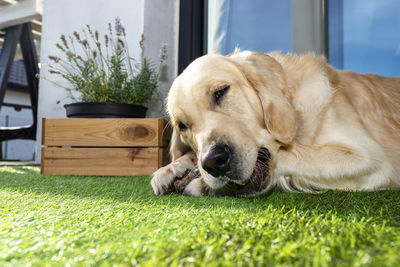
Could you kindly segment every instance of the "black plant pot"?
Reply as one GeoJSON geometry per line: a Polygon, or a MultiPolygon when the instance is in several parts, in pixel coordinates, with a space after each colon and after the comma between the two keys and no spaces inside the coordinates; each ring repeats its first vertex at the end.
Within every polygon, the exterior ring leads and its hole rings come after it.
{"type": "Polygon", "coordinates": [[[147,108],[133,104],[128,104],[101,102],[82,102],[69,104],[64,105],[66,110],[66,114],[68,118],[144,118],[146,115],[147,108]]]}

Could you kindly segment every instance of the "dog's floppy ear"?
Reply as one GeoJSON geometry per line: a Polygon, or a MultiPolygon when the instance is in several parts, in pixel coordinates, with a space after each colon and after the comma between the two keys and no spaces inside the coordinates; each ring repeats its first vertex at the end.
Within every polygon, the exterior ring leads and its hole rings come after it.
{"type": "Polygon", "coordinates": [[[232,55],[231,57],[238,65],[240,69],[250,84],[257,92],[261,102],[264,113],[264,118],[265,124],[268,130],[274,138],[282,143],[287,144],[293,140],[296,132],[296,115],[293,108],[284,94],[286,86],[286,80],[284,72],[280,64],[274,59],[266,54],[254,52],[243,52],[232,55]]]}
{"type": "Polygon", "coordinates": [[[170,154],[172,161],[176,160],[177,159],[185,154],[191,150],[189,146],[185,145],[182,141],[180,136],[174,128],[173,130],[170,146],[170,154]]]}

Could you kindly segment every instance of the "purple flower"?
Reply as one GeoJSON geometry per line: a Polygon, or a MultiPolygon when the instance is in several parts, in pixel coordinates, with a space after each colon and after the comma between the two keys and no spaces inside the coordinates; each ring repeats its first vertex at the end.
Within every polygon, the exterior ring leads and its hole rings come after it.
{"type": "Polygon", "coordinates": [[[123,31],[123,27],[121,23],[121,21],[119,17],[116,17],[115,20],[115,27],[116,35],[119,36],[121,35],[123,31]]]}
{"type": "Polygon", "coordinates": [[[161,44],[160,51],[160,63],[162,63],[166,61],[168,57],[168,52],[167,54],[168,50],[167,52],[168,43],[165,43],[165,42],[161,44]]]}

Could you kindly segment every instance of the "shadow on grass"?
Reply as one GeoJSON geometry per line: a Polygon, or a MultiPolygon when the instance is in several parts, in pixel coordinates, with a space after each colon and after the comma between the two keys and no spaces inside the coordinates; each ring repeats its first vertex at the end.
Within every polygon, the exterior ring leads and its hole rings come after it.
{"type": "Polygon", "coordinates": [[[375,223],[385,223],[392,226],[400,227],[400,192],[391,191],[369,192],[349,192],[331,191],[320,195],[304,194],[291,194],[280,192],[274,192],[270,194],[249,199],[226,197],[190,197],[174,194],[163,196],[155,196],[150,185],[150,180],[148,176],[132,177],[93,177],[40,175],[37,167],[0,167],[0,189],[28,193],[58,195],[73,198],[89,198],[121,202],[138,202],[144,205],[155,204],[166,210],[170,207],[194,208],[209,209],[221,208],[235,210],[239,209],[251,213],[264,212],[269,207],[286,212],[292,211],[305,212],[321,215],[333,214],[341,218],[353,218],[357,219],[366,218],[372,218],[375,223]]]}

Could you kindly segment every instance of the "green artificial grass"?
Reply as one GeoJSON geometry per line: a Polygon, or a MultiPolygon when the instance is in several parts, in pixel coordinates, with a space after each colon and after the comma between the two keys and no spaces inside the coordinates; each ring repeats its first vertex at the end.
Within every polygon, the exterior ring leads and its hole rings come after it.
{"type": "Polygon", "coordinates": [[[0,167],[0,266],[38,265],[60,266],[64,265],[79,266],[128,266],[132,265],[155,266],[191,266],[280,266],[400,266],[400,193],[390,191],[367,193],[342,192],[334,191],[319,195],[301,194],[290,194],[278,192],[251,199],[244,199],[228,197],[189,197],[176,194],[164,196],[154,196],[149,181],[149,177],[97,177],[41,176],[37,167],[0,167]]]}

